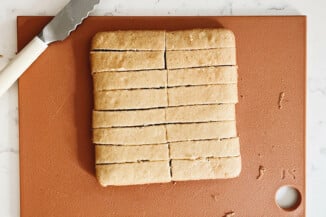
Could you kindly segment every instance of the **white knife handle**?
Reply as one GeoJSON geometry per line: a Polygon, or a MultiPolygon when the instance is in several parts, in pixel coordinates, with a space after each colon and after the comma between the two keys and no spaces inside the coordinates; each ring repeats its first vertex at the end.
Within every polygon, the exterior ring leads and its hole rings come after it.
{"type": "Polygon", "coordinates": [[[43,52],[48,46],[48,45],[41,40],[41,39],[36,36],[33,40],[29,42],[29,44],[24,47],[9,63],[1,72],[0,70],[0,98],[14,83],[26,70],[43,52]]]}

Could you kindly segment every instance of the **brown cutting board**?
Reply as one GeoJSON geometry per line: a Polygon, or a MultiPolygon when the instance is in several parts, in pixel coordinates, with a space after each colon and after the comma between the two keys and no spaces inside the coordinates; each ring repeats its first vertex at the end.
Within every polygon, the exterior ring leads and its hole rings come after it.
{"type": "MultiPolygon", "coordinates": [[[[200,217],[222,217],[226,213],[232,211],[239,217],[284,217],[305,215],[305,117],[306,18],[302,16],[288,17],[90,17],[65,41],[52,44],[45,52],[27,71],[19,81],[20,165],[21,203],[21,217],[28,217],[122,217],[137,216],[146,217],[153,216],[200,217]],[[237,125],[241,143],[241,150],[243,165],[241,176],[235,179],[182,182],[120,187],[100,187],[94,175],[94,147],[91,142],[92,83],[89,66],[89,51],[91,38],[96,32],[123,29],[165,29],[169,30],[195,28],[199,27],[223,27],[231,29],[236,34],[237,50],[237,59],[239,67],[239,103],[237,107],[237,125]],[[294,211],[284,211],[275,204],[275,192],[281,185],[291,185],[298,189],[302,197],[301,203],[294,211]],[[259,166],[266,168],[264,174],[259,178],[259,166]]],[[[19,50],[32,39],[50,19],[50,17],[18,17],[18,44],[19,50]]]]}

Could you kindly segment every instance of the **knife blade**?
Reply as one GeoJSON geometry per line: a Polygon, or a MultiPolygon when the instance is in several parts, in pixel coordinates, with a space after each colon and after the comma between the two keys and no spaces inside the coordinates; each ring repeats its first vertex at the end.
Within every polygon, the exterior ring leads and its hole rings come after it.
{"type": "Polygon", "coordinates": [[[84,19],[88,17],[89,14],[100,1],[101,0],[71,0],[42,30],[42,31],[29,42],[8,64],[0,73],[0,98],[13,84],[29,67],[46,49],[48,45],[54,42],[63,40],[69,36],[71,32],[75,30],[79,24],[81,24],[84,19]]]}

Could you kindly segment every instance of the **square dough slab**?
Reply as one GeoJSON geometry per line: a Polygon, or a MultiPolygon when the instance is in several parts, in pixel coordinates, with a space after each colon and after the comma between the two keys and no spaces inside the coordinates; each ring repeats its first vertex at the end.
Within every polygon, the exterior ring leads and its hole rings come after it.
{"type": "Polygon", "coordinates": [[[93,140],[95,144],[96,160],[96,175],[101,185],[129,185],[165,182],[173,180],[191,180],[235,177],[240,173],[241,165],[239,142],[237,135],[235,117],[235,105],[238,101],[237,90],[237,72],[234,34],[230,30],[222,29],[195,29],[180,31],[121,31],[103,32],[95,35],[92,42],[91,65],[94,84],[93,140]]]}

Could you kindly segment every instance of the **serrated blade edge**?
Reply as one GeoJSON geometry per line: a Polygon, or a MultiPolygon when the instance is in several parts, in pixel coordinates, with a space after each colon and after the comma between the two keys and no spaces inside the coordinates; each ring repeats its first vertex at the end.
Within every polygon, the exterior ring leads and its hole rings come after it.
{"type": "Polygon", "coordinates": [[[48,44],[49,44],[55,41],[61,41],[70,35],[70,33],[76,29],[79,24],[81,24],[84,19],[88,17],[89,14],[100,1],[101,0],[71,0],[50,22],[46,25],[38,36],[43,41],[48,44]]]}

